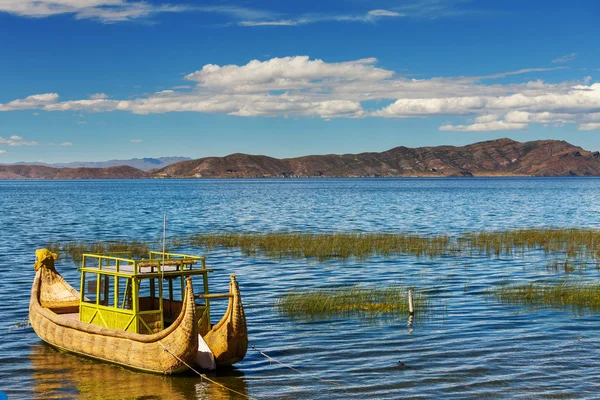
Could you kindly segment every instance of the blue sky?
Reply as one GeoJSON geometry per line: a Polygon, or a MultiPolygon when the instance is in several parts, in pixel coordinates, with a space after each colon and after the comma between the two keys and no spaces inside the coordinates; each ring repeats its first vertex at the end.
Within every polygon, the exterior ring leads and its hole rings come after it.
{"type": "Polygon", "coordinates": [[[0,137],[0,163],[23,161],[59,162],[139,157],[178,156],[200,157],[240,152],[285,157],[313,154],[381,151],[400,145],[412,147],[445,144],[460,145],[504,136],[517,140],[562,139],[591,150],[600,150],[600,56],[598,51],[600,4],[595,1],[509,1],[423,0],[383,1],[232,1],[38,0],[0,0],[0,137]]]}

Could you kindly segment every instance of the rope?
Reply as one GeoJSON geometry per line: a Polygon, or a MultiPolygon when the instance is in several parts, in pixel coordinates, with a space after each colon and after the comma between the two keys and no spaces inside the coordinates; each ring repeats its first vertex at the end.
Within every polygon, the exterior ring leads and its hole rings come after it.
{"type": "Polygon", "coordinates": [[[324,379],[319,377],[319,376],[301,371],[297,369],[290,365],[281,362],[263,352],[259,350],[254,346],[252,346],[252,349],[256,351],[268,359],[269,359],[270,362],[273,361],[283,366],[301,374],[318,380],[332,385],[340,386],[344,386],[344,385],[338,382],[324,379]]]}
{"type": "Polygon", "coordinates": [[[14,329],[16,330],[19,329],[27,328],[31,326],[31,321],[30,323],[29,317],[27,317],[20,321],[19,321],[14,325],[12,325],[7,328],[9,332],[14,329]]]}
{"type": "Polygon", "coordinates": [[[201,373],[195,369],[183,360],[173,353],[164,345],[159,341],[157,342],[162,346],[163,350],[167,352],[179,361],[186,365],[189,369],[195,373],[200,376],[201,380],[204,379],[231,392],[239,395],[245,398],[253,400],[257,400],[257,399],[235,390],[227,387],[218,382],[215,381],[209,378],[204,374],[201,373]]]}

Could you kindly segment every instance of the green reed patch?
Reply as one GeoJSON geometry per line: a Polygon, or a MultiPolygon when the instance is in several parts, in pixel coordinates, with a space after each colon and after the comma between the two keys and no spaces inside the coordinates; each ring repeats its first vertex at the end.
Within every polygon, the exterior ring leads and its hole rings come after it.
{"type": "Polygon", "coordinates": [[[134,258],[148,257],[150,249],[151,243],[147,242],[131,240],[121,240],[119,241],[104,241],[86,242],[82,241],[52,242],[48,243],[47,248],[51,251],[59,254],[59,258],[69,258],[75,261],[80,261],[85,253],[105,254],[114,253],[120,253],[134,258]]]}
{"type": "MultiPolygon", "coordinates": [[[[494,232],[467,233],[457,237],[442,235],[427,236],[402,233],[353,233],[347,232],[327,233],[204,233],[189,236],[173,237],[166,242],[170,249],[186,246],[203,248],[209,250],[219,247],[240,249],[244,254],[251,255],[262,254],[269,257],[315,258],[320,260],[356,258],[363,259],[375,256],[387,257],[401,255],[408,255],[433,258],[443,256],[469,257],[475,254],[482,254],[499,257],[503,255],[510,256],[517,254],[523,255],[526,250],[542,250],[546,256],[557,255],[568,264],[574,264],[574,261],[584,259],[596,261],[596,265],[600,267],[600,231],[588,229],[519,229],[494,232]]],[[[87,242],[79,241],[49,243],[51,249],[66,252],[75,260],[79,260],[84,252],[104,252],[129,251],[136,255],[145,255],[149,247],[162,248],[159,240],[146,242],[122,240],[115,242],[87,242]]]]}
{"type": "MultiPolygon", "coordinates": [[[[283,314],[293,317],[324,318],[338,316],[348,316],[375,317],[382,314],[390,314],[398,316],[408,315],[409,311],[408,296],[408,289],[400,286],[378,287],[367,287],[357,285],[349,287],[339,287],[323,289],[302,290],[292,291],[279,298],[276,304],[277,309],[283,314]]],[[[413,296],[415,314],[425,314],[430,307],[430,301],[424,292],[416,290],[413,296]]]]}
{"type": "Polygon", "coordinates": [[[583,311],[587,310],[595,312],[600,311],[600,285],[597,283],[584,283],[564,280],[554,283],[533,283],[513,285],[506,285],[491,290],[490,294],[502,302],[514,304],[537,306],[557,306],[568,307],[578,311],[583,311]]]}
{"type": "Polygon", "coordinates": [[[510,255],[517,251],[522,254],[525,250],[540,249],[546,254],[564,254],[567,258],[574,259],[584,257],[600,260],[600,231],[589,229],[534,229],[521,229],[492,232],[469,233],[458,238],[458,242],[471,252],[477,252],[498,256],[502,254],[510,255]]]}
{"type": "Polygon", "coordinates": [[[239,248],[247,254],[255,254],[261,252],[266,256],[275,257],[316,258],[321,260],[339,258],[343,259],[353,257],[364,259],[373,256],[388,256],[402,254],[433,257],[447,254],[450,246],[450,236],[442,235],[429,237],[409,234],[374,233],[264,233],[251,234],[237,233],[206,233],[190,237],[187,241],[190,245],[204,246],[209,249],[219,247],[239,248]]]}

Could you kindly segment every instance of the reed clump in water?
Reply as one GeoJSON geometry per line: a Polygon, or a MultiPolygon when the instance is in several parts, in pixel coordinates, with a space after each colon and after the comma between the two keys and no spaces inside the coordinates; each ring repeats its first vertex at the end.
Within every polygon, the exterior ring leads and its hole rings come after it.
{"type": "MultiPolygon", "coordinates": [[[[322,318],[336,316],[349,316],[372,317],[382,314],[408,315],[409,311],[408,296],[408,289],[400,286],[378,287],[371,288],[358,285],[348,287],[339,287],[323,289],[302,290],[292,291],[279,298],[276,305],[279,312],[294,317],[322,318]]],[[[415,312],[419,314],[426,313],[429,307],[430,302],[425,293],[416,290],[413,295],[415,312]]]]}
{"type": "MultiPolygon", "coordinates": [[[[168,247],[197,246],[210,250],[217,247],[238,248],[248,255],[263,254],[268,257],[316,258],[320,260],[356,258],[361,259],[376,256],[412,255],[418,257],[469,256],[475,253],[499,257],[503,255],[510,256],[518,252],[523,255],[526,250],[543,250],[546,256],[559,255],[570,263],[579,259],[595,260],[600,267],[600,231],[588,229],[518,229],[495,232],[483,232],[469,233],[453,238],[447,235],[424,236],[404,233],[247,233],[203,233],[195,235],[171,238],[167,242],[168,247]]],[[[69,253],[77,261],[84,252],[108,252],[129,251],[136,255],[144,256],[150,246],[160,248],[162,244],[158,241],[147,242],[122,240],[115,242],[86,242],[80,241],[51,243],[49,248],[69,253]]]]}
{"type": "Polygon", "coordinates": [[[343,259],[353,257],[364,259],[373,256],[388,256],[402,254],[433,257],[447,254],[450,243],[450,236],[442,235],[429,237],[407,234],[375,233],[321,233],[317,234],[303,233],[207,233],[193,236],[188,239],[188,244],[209,248],[220,247],[239,248],[247,254],[255,254],[260,251],[267,256],[274,257],[316,258],[320,260],[338,258],[343,259]]]}
{"type": "Polygon", "coordinates": [[[524,229],[508,230],[497,232],[466,233],[457,240],[472,252],[477,251],[485,254],[499,256],[503,254],[511,255],[515,250],[523,254],[525,250],[542,249],[546,255],[551,254],[562,254],[571,259],[575,259],[585,257],[596,260],[600,260],[600,231],[589,229],[532,229],[524,229]]]}
{"type": "Polygon", "coordinates": [[[129,240],[120,240],[118,241],[102,241],[88,242],[82,241],[52,242],[47,245],[48,249],[53,252],[58,253],[61,258],[69,258],[75,261],[81,261],[82,255],[87,253],[104,254],[113,254],[128,257],[134,257],[139,258],[148,256],[150,249],[150,243],[141,241],[129,240]]]}
{"type": "Polygon", "coordinates": [[[578,311],[582,311],[587,310],[595,312],[600,311],[600,286],[596,283],[588,283],[576,282],[564,280],[556,283],[533,283],[503,286],[490,290],[492,295],[502,302],[516,304],[535,306],[556,306],[569,307],[578,311]]]}

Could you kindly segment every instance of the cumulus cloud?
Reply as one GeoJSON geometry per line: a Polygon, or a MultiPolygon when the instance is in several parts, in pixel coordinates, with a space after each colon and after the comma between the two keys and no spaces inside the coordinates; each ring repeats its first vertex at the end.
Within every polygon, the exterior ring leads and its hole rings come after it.
{"type": "Polygon", "coordinates": [[[563,63],[574,60],[578,54],[575,52],[573,53],[559,57],[551,61],[554,63],[563,63]]]}
{"type": "Polygon", "coordinates": [[[220,66],[211,64],[205,65],[202,69],[186,75],[185,79],[197,82],[204,87],[211,88],[225,88],[240,92],[247,92],[283,89],[295,89],[313,87],[322,84],[324,80],[351,81],[351,80],[370,81],[383,80],[392,76],[394,72],[374,67],[376,59],[372,58],[361,59],[349,62],[327,63],[321,60],[311,60],[306,56],[276,58],[266,61],[253,60],[243,66],[232,65],[220,66]]]}
{"type": "Polygon", "coordinates": [[[5,111],[14,111],[19,110],[34,109],[39,108],[47,104],[53,103],[57,101],[59,97],[59,95],[55,93],[47,93],[45,94],[37,94],[29,96],[23,99],[15,100],[5,104],[0,104],[0,112],[5,111]]]}
{"type": "Polygon", "coordinates": [[[72,15],[77,19],[93,19],[106,23],[110,23],[128,21],[149,16],[153,14],[169,12],[180,12],[185,11],[189,7],[154,4],[144,1],[114,0],[0,0],[0,12],[4,12],[19,16],[34,18],[40,18],[64,14],[68,14],[72,15]]]}
{"type": "Polygon", "coordinates": [[[10,146],[31,146],[38,145],[38,143],[34,141],[26,141],[23,137],[15,135],[14,135],[7,138],[0,137],[0,144],[4,144],[10,146]]]}
{"type": "Polygon", "coordinates": [[[483,131],[527,129],[530,124],[576,124],[580,130],[596,130],[600,121],[600,83],[594,83],[587,77],[581,81],[568,81],[549,83],[539,79],[518,83],[497,84],[492,79],[519,74],[540,74],[548,69],[530,68],[477,77],[437,77],[425,79],[410,79],[378,66],[375,58],[336,62],[328,62],[303,56],[295,56],[251,61],[243,65],[224,65],[208,64],[184,77],[196,86],[185,90],[165,90],[129,99],[108,99],[105,95],[94,98],[59,101],[58,95],[53,93],[34,95],[0,105],[0,112],[33,108],[48,111],[102,112],[125,111],[140,114],[176,112],[194,112],[232,115],[245,117],[258,116],[280,116],[334,118],[426,118],[436,116],[457,116],[466,119],[463,123],[439,127],[445,131],[483,131]],[[363,108],[367,101],[383,101],[384,106],[363,108]]]}

